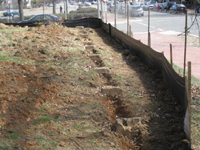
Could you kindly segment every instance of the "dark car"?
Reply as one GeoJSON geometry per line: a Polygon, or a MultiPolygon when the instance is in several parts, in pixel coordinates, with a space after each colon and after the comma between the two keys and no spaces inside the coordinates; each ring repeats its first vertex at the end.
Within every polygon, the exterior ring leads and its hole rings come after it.
{"type": "Polygon", "coordinates": [[[172,12],[177,13],[185,13],[187,8],[188,7],[184,7],[186,6],[182,4],[176,4],[174,5],[170,8],[171,13],[172,12]]]}
{"type": "Polygon", "coordinates": [[[19,15],[19,11],[9,11],[11,12],[7,11],[2,14],[5,16],[10,16],[15,15],[19,15]]]}
{"type": "Polygon", "coordinates": [[[162,5],[162,11],[166,11],[170,10],[171,7],[177,3],[175,2],[164,2],[162,5]]]}
{"type": "Polygon", "coordinates": [[[17,22],[20,23],[30,23],[34,22],[49,21],[57,21],[62,20],[61,17],[53,16],[55,15],[45,14],[39,14],[41,15],[36,15],[27,20],[17,22]]]}

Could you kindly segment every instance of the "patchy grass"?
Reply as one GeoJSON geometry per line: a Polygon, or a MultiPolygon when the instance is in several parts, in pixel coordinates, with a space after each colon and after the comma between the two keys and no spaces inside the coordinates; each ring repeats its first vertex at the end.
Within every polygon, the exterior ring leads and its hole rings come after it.
{"type": "Polygon", "coordinates": [[[9,150],[10,148],[10,144],[7,143],[9,142],[1,141],[0,142],[0,149],[3,150],[9,150]]]}
{"type": "MultiPolygon", "coordinates": [[[[180,67],[173,63],[173,69],[181,76],[183,76],[183,68],[180,67]]],[[[191,80],[191,84],[196,86],[200,86],[200,79],[197,78],[192,75],[191,80]]],[[[188,73],[186,70],[186,75],[187,77],[187,73],[188,73]]]]}
{"type": "Polygon", "coordinates": [[[51,120],[53,119],[48,116],[44,116],[37,118],[33,123],[34,125],[38,125],[44,123],[49,123],[54,120],[51,120]]]}

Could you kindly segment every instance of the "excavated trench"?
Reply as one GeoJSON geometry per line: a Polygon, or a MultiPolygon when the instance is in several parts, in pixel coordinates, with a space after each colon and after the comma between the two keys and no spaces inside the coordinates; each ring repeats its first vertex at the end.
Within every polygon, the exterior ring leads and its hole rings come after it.
{"type": "MultiPolygon", "coordinates": [[[[109,70],[111,69],[107,68],[107,71],[103,71],[99,73],[100,76],[103,82],[102,90],[101,91],[103,95],[104,93],[103,103],[104,105],[107,109],[109,113],[110,120],[111,126],[110,130],[116,132],[132,141],[135,138],[143,139],[139,136],[141,135],[141,131],[140,130],[137,126],[140,120],[140,117],[135,117],[130,108],[123,99],[123,91],[119,88],[120,84],[118,82],[113,76],[116,76],[109,70]],[[134,129],[132,128],[135,127],[134,129]]],[[[94,47],[90,46],[89,46],[87,50],[87,45],[86,48],[87,52],[88,51],[89,55],[88,55],[91,60],[93,61],[97,68],[101,68],[106,66],[102,59],[101,58],[101,54],[94,47]]],[[[121,146],[127,148],[127,143],[125,142],[121,142],[121,143],[125,143],[121,146]]],[[[142,141],[137,140],[137,143],[140,143],[142,141]]]]}
{"type": "MultiPolygon", "coordinates": [[[[155,118],[156,115],[158,117],[163,114],[161,113],[158,115],[155,113],[150,117],[140,114],[145,114],[147,111],[142,109],[143,113],[130,101],[126,101],[126,97],[123,96],[123,91],[120,87],[120,83],[115,78],[115,74],[107,67],[103,60],[104,60],[102,55],[92,44],[93,42],[90,38],[88,41],[85,35],[85,46],[86,52],[88,57],[92,60],[96,67],[97,68],[93,70],[98,73],[102,81],[101,94],[103,94],[103,103],[109,113],[109,116],[111,125],[110,130],[119,134],[124,138],[120,138],[120,141],[122,149],[130,149],[133,147],[138,150],[139,149],[147,150],[148,149],[161,149],[156,146],[155,140],[160,141],[160,147],[165,147],[166,150],[168,146],[162,146],[169,143],[164,140],[154,136],[154,134],[160,136],[156,130],[157,126],[166,126],[163,124],[156,125],[155,118]],[[152,143],[153,147],[149,147],[152,143]],[[143,117],[141,119],[140,115],[143,117]],[[152,132],[149,132],[149,128],[150,130],[152,132]],[[155,125],[151,125],[155,123],[155,125]]],[[[162,127],[158,132],[167,132],[161,136],[165,137],[164,135],[168,136],[167,131],[172,129],[165,129],[162,127]]],[[[177,144],[180,147],[184,147],[184,145],[181,145],[179,141],[172,145],[172,147],[178,147],[177,144]]],[[[154,94],[151,94],[151,90],[149,90],[150,94],[147,100],[148,101],[153,97],[154,99],[154,94]]],[[[138,100],[143,96],[139,94],[138,96],[138,100]]],[[[141,62],[136,62],[135,65],[141,64],[141,62]]],[[[178,139],[183,138],[181,137],[175,136],[174,139],[178,137],[178,139]]],[[[164,115],[168,110],[163,110],[164,115]]],[[[159,121],[164,119],[163,116],[159,121]]],[[[136,59],[130,61],[136,61],[136,59]]],[[[149,75],[146,72],[145,75],[149,75]]],[[[159,103],[162,104],[161,100],[159,103]]],[[[137,56],[132,56],[134,58],[137,56]]],[[[130,85],[127,83],[128,87],[130,85]]],[[[160,111],[160,108],[157,109],[160,111]]],[[[129,59],[129,55],[127,58],[129,59]]],[[[139,90],[135,89],[137,91],[139,90]]],[[[83,33],[86,34],[88,33],[83,33]]]]}

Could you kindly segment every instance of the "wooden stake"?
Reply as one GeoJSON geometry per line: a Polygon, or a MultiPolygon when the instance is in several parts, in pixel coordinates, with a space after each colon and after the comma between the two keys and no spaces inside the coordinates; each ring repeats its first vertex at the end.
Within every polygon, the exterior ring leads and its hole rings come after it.
{"type": "Polygon", "coordinates": [[[187,42],[187,11],[186,9],[185,23],[185,40],[184,53],[184,69],[183,76],[185,76],[186,60],[186,56],[187,42]]]}
{"type": "Polygon", "coordinates": [[[100,4],[101,2],[101,19],[103,22],[103,5],[101,0],[100,4]]]}
{"type": "Polygon", "coordinates": [[[188,81],[187,85],[188,84],[187,90],[188,92],[187,91],[188,97],[188,112],[189,126],[189,138],[191,138],[191,62],[188,62],[188,81]]]}
{"type": "Polygon", "coordinates": [[[151,46],[151,42],[150,31],[150,8],[148,8],[148,46],[151,46]]]}
{"type": "Polygon", "coordinates": [[[45,20],[44,9],[45,5],[45,1],[43,1],[43,20],[45,20]]]}
{"type": "Polygon", "coordinates": [[[116,9],[117,5],[116,4],[116,0],[115,1],[115,29],[116,27],[116,9]]]}
{"type": "Polygon", "coordinates": [[[129,31],[128,35],[132,37],[131,25],[129,25],[129,30],[127,31],[129,31]]]}
{"type": "Polygon", "coordinates": [[[172,48],[172,44],[170,44],[170,62],[173,69],[173,61],[172,48]]]}
{"type": "Polygon", "coordinates": [[[129,6],[127,2],[127,33],[129,36],[129,6]]]}
{"type": "Polygon", "coordinates": [[[148,46],[152,47],[151,46],[151,35],[149,31],[148,36],[148,46]]]}

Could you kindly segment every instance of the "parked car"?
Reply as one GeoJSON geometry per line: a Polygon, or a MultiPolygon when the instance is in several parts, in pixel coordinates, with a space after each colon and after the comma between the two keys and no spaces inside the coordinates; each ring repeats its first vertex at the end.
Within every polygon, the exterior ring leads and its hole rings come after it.
{"type": "Polygon", "coordinates": [[[53,6],[52,2],[50,5],[49,3],[49,7],[53,7],[53,6]]]}
{"type": "Polygon", "coordinates": [[[72,5],[76,5],[76,2],[75,1],[71,1],[70,4],[72,5]]]}
{"type": "Polygon", "coordinates": [[[7,11],[3,13],[3,16],[8,16],[15,15],[19,15],[19,11],[9,11],[11,12],[7,11]]]}
{"type": "Polygon", "coordinates": [[[162,5],[162,11],[166,11],[170,10],[171,7],[177,3],[175,2],[164,2],[162,5]]]}
{"type": "Polygon", "coordinates": [[[85,6],[91,6],[91,3],[89,2],[85,2],[85,6]]]}
{"type": "Polygon", "coordinates": [[[170,11],[171,11],[175,13],[181,13],[181,12],[185,13],[185,12],[187,8],[188,7],[184,7],[186,6],[182,4],[177,4],[173,5],[170,9],[170,11]]]}
{"type": "Polygon", "coordinates": [[[160,11],[162,6],[162,3],[158,3],[157,6],[156,8],[155,6],[155,11],[160,11]]]}
{"type": "Polygon", "coordinates": [[[108,3],[108,0],[103,0],[104,3],[108,3]]]}
{"type": "Polygon", "coordinates": [[[88,1],[93,5],[98,3],[96,2],[98,1],[90,0],[88,1]]]}
{"type": "Polygon", "coordinates": [[[141,6],[141,3],[137,2],[136,2],[132,5],[135,6],[141,6]]]}
{"type": "Polygon", "coordinates": [[[143,10],[148,10],[148,7],[150,2],[144,2],[143,5],[143,10]]]}
{"type": "Polygon", "coordinates": [[[31,23],[45,21],[58,21],[63,19],[60,17],[55,16],[50,14],[39,14],[41,15],[36,15],[27,20],[17,22],[20,23],[31,23]]]}
{"type": "Polygon", "coordinates": [[[97,5],[97,1],[92,1],[91,4],[96,5],[97,5]]]}
{"type": "Polygon", "coordinates": [[[150,2],[149,6],[149,10],[150,8],[151,10],[158,6],[158,3],[154,1],[152,2],[150,2]]]}
{"type": "Polygon", "coordinates": [[[130,9],[129,12],[130,10],[130,15],[131,17],[138,16],[144,16],[144,12],[142,7],[140,6],[132,6],[128,9],[130,9]]]}
{"type": "Polygon", "coordinates": [[[78,5],[79,9],[80,8],[84,7],[84,4],[80,3],[78,5]]]}

